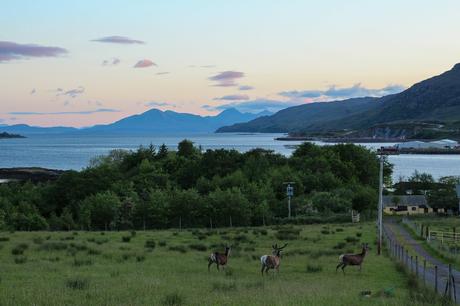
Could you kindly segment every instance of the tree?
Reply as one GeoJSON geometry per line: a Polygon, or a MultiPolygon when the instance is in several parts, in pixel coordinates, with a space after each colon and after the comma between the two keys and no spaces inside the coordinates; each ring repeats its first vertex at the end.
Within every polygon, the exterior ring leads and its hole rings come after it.
{"type": "Polygon", "coordinates": [[[108,230],[111,223],[115,221],[117,212],[121,204],[119,199],[117,195],[110,191],[106,191],[92,195],[83,200],[81,204],[81,209],[84,213],[82,217],[85,222],[90,228],[95,229],[101,229],[108,230]]]}
{"type": "Polygon", "coordinates": [[[191,157],[197,153],[192,141],[185,139],[178,143],[178,149],[177,153],[179,156],[186,157],[186,158],[191,157]]]}

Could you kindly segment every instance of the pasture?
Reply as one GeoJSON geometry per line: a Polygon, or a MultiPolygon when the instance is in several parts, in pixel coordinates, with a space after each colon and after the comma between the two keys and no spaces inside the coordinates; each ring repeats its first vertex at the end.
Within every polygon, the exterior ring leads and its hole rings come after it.
{"type": "Polygon", "coordinates": [[[211,230],[198,229],[177,231],[173,230],[136,232],[0,232],[0,305],[362,305],[428,305],[433,303],[432,298],[420,293],[401,270],[387,256],[376,256],[374,223],[346,224],[219,229],[211,230]],[[279,275],[260,276],[260,255],[271,254],[271,245],[275,243],[289,243],[282,255],[279,275]],[[335,271],[339,254],[346,252],[360,253],[361,242],[368,242],[372,249],[365,259],[362,272],[356,267],[347,267],[345,275],[335,271]],[[223,271],[217,272],[215,264],[207,271],[207,258],[213,250],[223,251],[225,244],[232,245],[228,267],[223,271]],[[370,291],[370,297],[363,296],[364,291],[370,291]]]}

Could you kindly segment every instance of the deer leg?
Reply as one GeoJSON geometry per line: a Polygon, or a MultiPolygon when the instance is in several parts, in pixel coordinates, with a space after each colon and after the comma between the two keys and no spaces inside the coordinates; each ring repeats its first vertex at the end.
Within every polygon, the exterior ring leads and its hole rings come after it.
{"type": "Polygon", "coordinates": [[[220,263],[216,263],[217,270],[220,271],[219,264],[220,263]]]}
{"type": "Polygon", "coordinates": [[[343,264],[344,263],[339,263],[336,267],[336,273],[338,269],[338,268],[342,266],[343,264]]]}
{"type": "Polygon", "coordinates": [[[344,263],[342,267],[342,270],[345,275],[345,271],[344,270],[347,265],[344,263]]]}
{"type": "Polygon", "coordinates": [[[268,276],[268,272],[270,268],[267,266],[265,272],[268,276]]]}
{"type": "Polygon", "coordinates": [[[214,263],[210,260],[209,259],[208,266],[208,271],[210,271],[210,266],[214,263]]]}
{"type": "Polygon", "coordinates": [[[362,270],[362,265],[360,263],[359,268],[360,273],[362,270]]]}
{"type": "Polygon", "coordinates": [[[264,271],[265,267],[266,266],[262,265],[261,271],[262,277],[264,275],[264,271]]]}

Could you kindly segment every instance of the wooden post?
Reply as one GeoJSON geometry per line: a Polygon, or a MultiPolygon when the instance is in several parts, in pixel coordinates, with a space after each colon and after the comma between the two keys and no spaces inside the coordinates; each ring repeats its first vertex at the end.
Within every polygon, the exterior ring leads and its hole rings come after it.
{"type": "Polygon", "coordinates": [[[426,239],[428,236],[429,230],[429,226],[426,226],[425,231],[426,231],[425,236],[426,239]]]}
{"type": "Polygon", "coordinates": [[[413,255],[411,255],[410,260],[410,271],[413,272],[413,255]]]}
{"type": "Polygon", "coordinates": [[[416,255],[415,260],[416,267],[415,268],[417,278],[418,276],[419,269],[418,264],[418,255],[417,257],[416,255]]]}
{"type": "Polygon", "coordinates": [[[438,290],[438,267],[437,264],[434,268],[435,274],[435,291],[437,294],[438,290]]]}
{"type": "Polygon", "coordinates": [[[423,283],[425,287],[426,284],[426,259],[424,259],[423,264],[423,283]]]}
{"type": "Polygon", "coordinates": [[[408,255],[408,251],[406,248],[406,253],[405,264],[407,267],[409,258],[408,255]]]}
{"type": "Polygon", "coordinates": [[[448,293],[449,299],[452,299],[452,284],[453,286],[452,281],[452,266],[453,265],[449,264],[448,277],[447,283],[448,289],[448,293]]]}
{"type": "Polygon", "coordinates": [[[421,227],[420,236],[423,237],[424,229],[424,224],[421,224],[421,227]]]}

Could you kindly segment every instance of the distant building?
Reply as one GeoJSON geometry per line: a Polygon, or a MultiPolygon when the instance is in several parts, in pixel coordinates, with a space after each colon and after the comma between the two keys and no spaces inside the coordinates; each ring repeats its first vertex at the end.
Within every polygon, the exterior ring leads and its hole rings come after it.
{"type": "Polygon", "coordinates": [[[401,143],[396,145],[397,149],[451,149],[455,148],[459,146],[458,142],[453,140],[447,139],[443,139],[441,140],[429,142],[417,141],[410,141],[401,143]]]}
{"type": "Polygon", "coordinates": [[[405,195],[401,196],[393,195],[389,195],[387,196],[383,196],[383,206],[385,214],[394,215],[404,215],[421,214],[434,213],[432,212],[444,213],[444,209],[434,209],[427,204],[426,196],[422,195],[405,195]]]}

